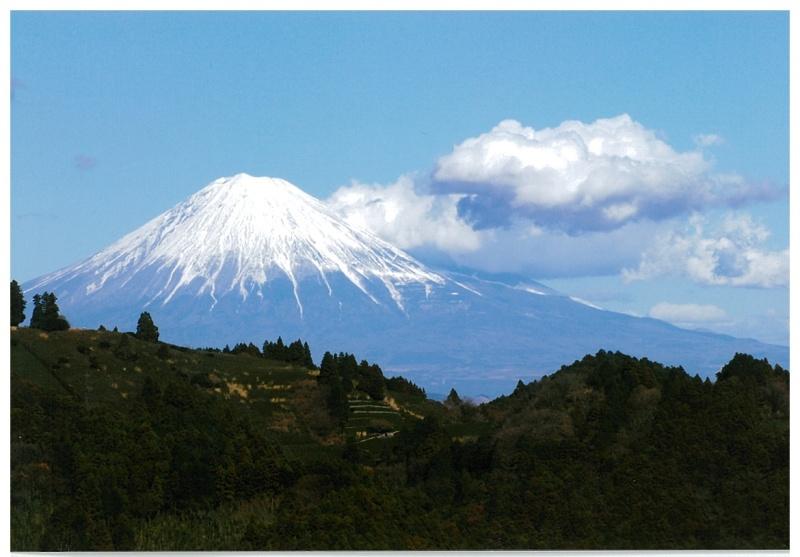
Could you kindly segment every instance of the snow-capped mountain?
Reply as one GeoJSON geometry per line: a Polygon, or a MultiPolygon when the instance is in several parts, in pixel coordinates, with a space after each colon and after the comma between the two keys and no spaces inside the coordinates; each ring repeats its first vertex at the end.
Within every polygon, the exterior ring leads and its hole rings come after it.
{"type": "Polygon", "coordinates": [[[535,281],[501,281],[433,270],[369,232],[347,224],[320,201],[284,180],[240,175],[216,180],[184,201],[82,262],[23,284],[28,295],[46,290],[56,292],[61,309],[75,326],[133,328],[141,311],[150,311],[165,341],[198,346],[216,346],[278,337],[307,339],[318,359],[323,351],[350,351],[381,364],[386,370],[402,372],[432,391],[454,386],[464,393],[496,393],[512,389],[519,377],[526,380],[602,348],[648,357],[705,374],[713,373],[738,350],[788,364],[788,349],[726,336],[682,330],[662,322],[604,311],[581,300],[565,296],[535,281]]]}
{"type": "Polygon", "coordinates": [[[154,275],[160,280],[151,280],[137,294],[148,298],[144,305],[166,305],[182,293],[200,298],[199,307],[205,300],[212,311],[219,298],[234,293],[244,301],[252,294],[263,297],[263,286],[278,275],[290,281],[299,314],[303,316],[303,306],[298,289],[299,281],[309,278],[320,280],[333,297],[329,274],[340,274],[375,303],[380,303],[372,292],[379,284],[402,311],[404,302],[397,288],[408,284],[443,285],[445,278],[428,270],[409,256],[366,231],[354,229],[339,219],[322,203],[285,180],[238,175],[216,180],[189,198],[80,264],[43,277],[31,284],[31,288],[41,288],[54,281],[62,285],[61,299],[88,296],[100,297],[104,290],[115,295],[140,274],[154,275]]]}

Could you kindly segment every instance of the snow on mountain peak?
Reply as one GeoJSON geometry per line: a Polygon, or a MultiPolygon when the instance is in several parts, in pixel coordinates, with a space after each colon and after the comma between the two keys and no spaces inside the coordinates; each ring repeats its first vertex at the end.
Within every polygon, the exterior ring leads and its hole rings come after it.
{"type": "Polygon", "coordinates": [[[339,272],[375,302],[379,303],[367,287],[368,282],[377,280],[385,287],[399,308],[403,309],[402,296],[397,287],[411,283],[444,284],[445,278],[429,270],[410,256],[366,231],[347,224],[323,203],[287,181],[279,178],[257,177],[242,173],[214,181],[190,197],[81,263],[44,277],[33,288],[58,280],[66,280],[88,275],[84,288],[87,295],[99,291],[112,282],[124,285],[130,277],[145,270],[168,271],[167,278],[149,293],[152,303],[167,304],[181,289],[192,288],[196,295],[208,294],[215,305],[218,296],[237,289],[244,299],[255,289],[277,276],[285,275],[292,283],[299,311],[303,312],[297,279],[311,275],[319,277],[333,296],[328,274],[339,272]]]}

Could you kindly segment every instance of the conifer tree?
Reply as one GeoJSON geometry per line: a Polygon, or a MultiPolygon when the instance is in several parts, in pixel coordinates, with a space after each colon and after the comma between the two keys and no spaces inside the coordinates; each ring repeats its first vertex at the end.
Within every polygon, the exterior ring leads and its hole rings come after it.
{"type": "Polygon", "coordinates": [[[329,352],[326,351],[322,359],[320,367],[320,373],[318,377],[320,383],[327,384],[331,384],[338,381],[338,363],[336,357],[329,352]]]}
{"type": "Polygon", "coordinates": [[[287,351],[287,355],[286,360],[292,363],[297,364],[302,364],[304,360],[304,353],[302,343],[299,339],[290,344],[287,351]]]}
{"type": "Polygon", "coordinates": [[[56,299],[55,294],[46,292],[43,296],[44,303],[43,312],[44,328],[50,331],[57,321],[59,313],[59,309],[56,303],[56,299]]]}
{"type": "Polygon", "coordinates": [[[147,342],[158,342],[159,334],[158,329],[155,325],[149,313],[150,312],[142,312],[137,323],[136,337],[147,342]]]}
{"type": "Polygon", "coordinates": [[[447,397],[445,401],[445,405],[455,407],[462,405],[462,401],[456,390],[452,387],[451,390],[447,397]]]}
{"type": "Polygon", "coordinates": [[[262,349],[262,353],[265,358],[275,359],[274,348],[274,343],[273,343],[267,339],[264,343],[262,349]]]}
{"type": "Polygon", "coordinates": [[[16,280],[12,280],[10,284],[10,308],[11,326],[17,326],[25,320],[25,316],[24,311],[26,304],[25,300],[19,285],[16,280]]]}
{"type": "Polygon", "coordinates": [[[373,365],[367,367],[365,373],[359,375],[359,380],[358,388],[369,395],[374,400],[379,400],[383,399],[385,387],[385,380],[379,366],[373,364],[373,365]]]}
{"type": "Polygon", "coordinates": [[[42,328],[43,311],[42,302],[42,296],[39,294],[35,294],[33,297],[34,308],[32,314],[30,322],[30,328],[42,328]]]}
{"type": "Polygon", "coordinates": [[[314,368],[315,366],[311,354],[309,346],[306,341],[303,345],[304,359],[303,364],[310,368],[314,368]]]}

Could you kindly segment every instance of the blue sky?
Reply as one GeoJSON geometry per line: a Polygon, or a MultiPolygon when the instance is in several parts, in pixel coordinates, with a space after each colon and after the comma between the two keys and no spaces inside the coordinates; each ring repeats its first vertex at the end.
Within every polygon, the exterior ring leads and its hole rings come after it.
{"type": "Polygon", "coordinates": [[[778,261],[788,245],[788,19],[787,13],[79,13],[16,12],[12,14],[11,272],[22,282],[86,257],[219,177],[240,172],[284,177],[316,196],[336,199],[350,217],[372,223],[380,233],[430,262],[523,273],[609,309],[670,318],[673,322],[788,344],[788,287],[775,277],[753,273],[778,261]],[[520,124],[512,133],[525,145],[527,130],[551,129],[558,138],[571,137],[563,122],[579,121],[590,135],[602,127],[594,122],[627,114],[624,133],[644,137],[654,149],[682,155],[674,167],[690,177],[665,205],[662,194],[640,193],[581,212],[565,203],[544,210],[529,173],[488,175],[484,184],[475,178],[487,163],[463,143],[481,136],[491,148],[499,122],[510,118],[520,124]],[[362,201],[378,195],[426,221],[415,223],[419,231],[453,229],[453,235],[408,238],[398,223],[379,222],[344,194],[358,193],[362,201]],[[753,257],[707,273],[663,262],[697,253],[731,259],[724,242],[753,257]],[[685,252],[667,254],[665,245],[681,241],[685,252]],[[691,192],[701,187],[718,188],[710,195],[696,196],[691,192]],[[611,213],[625,219],[615,225],[602,219],[611,213]],[[726,193],[735,185],[743,194],[735,199],[726,193]],[[630,202],[640,211],[626,217],[630,202]]]}

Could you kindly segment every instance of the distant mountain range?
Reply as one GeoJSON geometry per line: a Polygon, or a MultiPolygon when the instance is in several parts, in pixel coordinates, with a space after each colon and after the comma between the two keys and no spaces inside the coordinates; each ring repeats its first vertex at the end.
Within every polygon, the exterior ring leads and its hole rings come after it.
{"type": "Polygon", "coordinates": [[[307,339],[318,361],[324,351],[347,351],[380,364],[388,371],[401,373],[432,392],[446,392],[453,386],[462,394],[492,396],[512,390],[518,379],[528,380],[602,348],[682,366],[691,374],[712,375],[738,351],[787,366],[789,348],[724,335],[680,329],[665,322],[602,310],[536,282],[501,277],[496,281],[464,273],[435,271],[370,232],[347,224],[325,204],[284,180],[238,175],[213,181],[194,195],[84,261],[23,284],[27,296],[47,290],[57,293],[59,306],[74,326],[133,329],[141,311],[149,311],[166,341],[194,346],[221,346],[242,341],[260,344],[267,338],[307,339]]]}

